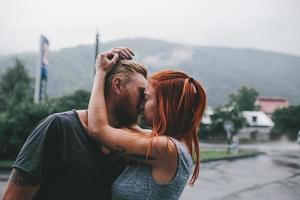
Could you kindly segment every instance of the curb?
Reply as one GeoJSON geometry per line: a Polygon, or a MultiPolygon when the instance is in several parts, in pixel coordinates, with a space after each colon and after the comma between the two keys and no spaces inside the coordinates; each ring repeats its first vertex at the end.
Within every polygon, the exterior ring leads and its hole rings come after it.
{"type": "Polygon", "coordinates": [[[267,153],[262,152],[258,152],[256,153],[255,153],[248,155],[235,156],[229,157],[225,157],[212,159],[208,159],[200,161],[200,163],[205,163],[217,161],[221,161],[225,160],[230,161],[234,161],[238,159],[242,159],[251,158],[261,155],[265,155],[267,153]]]}
{"type": "Polygon", "coordinates": [[[3,182],[8,181],[9,177],[0,177],[0,182],[3,182]]]}

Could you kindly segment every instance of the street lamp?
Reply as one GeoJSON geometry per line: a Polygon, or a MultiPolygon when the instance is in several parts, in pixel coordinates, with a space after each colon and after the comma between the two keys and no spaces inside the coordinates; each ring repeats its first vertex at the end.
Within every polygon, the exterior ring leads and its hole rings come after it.
{"type": "Polygon", "coordinates": [[[223,127],[226,132],[227,144],[228,145],[227,148],[227,152],[230,153],[231,153],[231,140],[232,136],[231,133],[234,129],[234,125],[232,121],[228,120],[226,120],[225,122],[224,120],[223,127]]]}

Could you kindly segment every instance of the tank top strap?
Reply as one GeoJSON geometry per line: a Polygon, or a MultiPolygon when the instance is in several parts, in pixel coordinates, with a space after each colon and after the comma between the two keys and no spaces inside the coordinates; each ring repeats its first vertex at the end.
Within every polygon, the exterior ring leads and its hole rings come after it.
{"type": "Polygon", "coordinates": [[[190,171],[192,169],[193,163],[192,158],[188,151],[187,147],[184,145],[179,141],[178,140],[171,137],[168,138],[176,145],[178,156],[179,166],[182,166],[185,170],[190,171]]]}

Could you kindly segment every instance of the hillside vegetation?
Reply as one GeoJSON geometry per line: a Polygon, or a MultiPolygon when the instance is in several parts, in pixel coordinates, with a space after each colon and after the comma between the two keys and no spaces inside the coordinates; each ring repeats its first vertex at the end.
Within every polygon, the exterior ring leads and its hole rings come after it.
{"type": "MultiPolygon", "coordinates": [[[[238,49],[218,47],[209,47],[185,45],[156,40],[139,38],[137,39],[127,39],[101,44],[100,51],[104,51],[117,46],[127,46],[133,49],[136,54],[135,59],[147,65],[151,73],[158,70],[168,68],[174,68],[183,70],[202,82],[208,92],[209,104],[214,107],[222,104],[226,101],[229,94],[234,92],[244,85],[245,86],[253,87],[263,96],[283,97],[288,99],[291,104],[300,104],[300,57],[277,53],[248,49],[238,49]]],[[[94,45],[83,45],[74,47],[62,49],[58,51],[51,51],[49,59],[50,63],[49,69],[48,94],[51,97],[55,97],[70,94],[79,89],[91,90],[93,74],[94,50],[94,45]]],[[[8,67],[14,66],[16,56],[23,62],[28,70],[30,75],[34,77],[37,60],[37,53],[23,53],[18,55],[0,56],[0,73],[3,73],[8,67]]]]}

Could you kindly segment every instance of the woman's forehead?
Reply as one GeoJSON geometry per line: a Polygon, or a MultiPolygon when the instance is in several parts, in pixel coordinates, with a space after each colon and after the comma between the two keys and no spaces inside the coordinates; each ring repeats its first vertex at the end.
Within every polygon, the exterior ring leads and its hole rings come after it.
{"type": "Polygon", "coordinates": [[[151,82],[148,81],[145,91],[146,94],[153,94],[155,91],[151,83],[151,82]]]}

